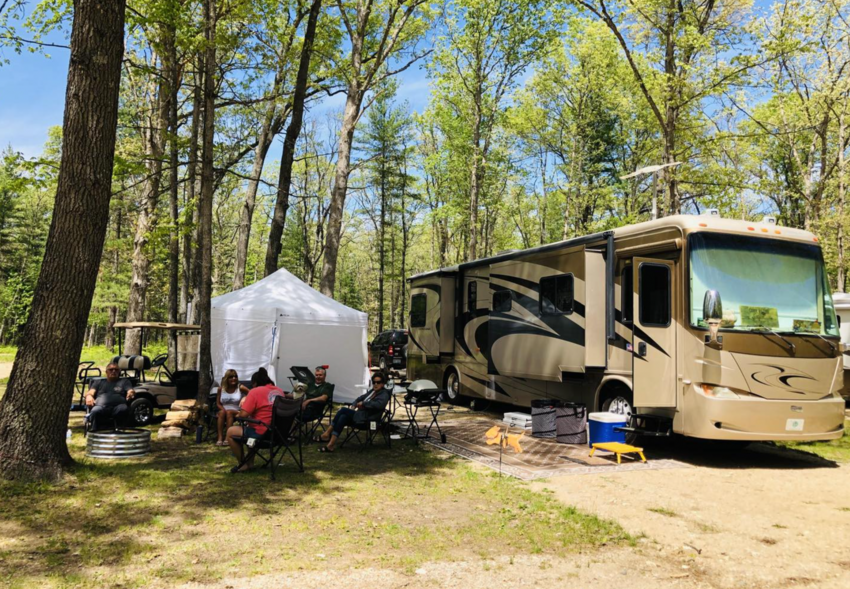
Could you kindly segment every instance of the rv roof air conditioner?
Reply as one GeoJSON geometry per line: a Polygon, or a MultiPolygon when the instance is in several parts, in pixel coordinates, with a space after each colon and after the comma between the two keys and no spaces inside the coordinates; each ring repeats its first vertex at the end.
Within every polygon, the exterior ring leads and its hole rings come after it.
{"type": "Polygon", "coordinates": [[[767,224],[776,225],[777,222],[776,217],[772,216],[764,216],[762,220],[762,222],[767,224]]]}
{"type": "Polygon", "coordinates": [[[704,216],[720,217],[720,213],[719,209],[715,208],[710,208],[705,210],[702,214],[704,216]]]}

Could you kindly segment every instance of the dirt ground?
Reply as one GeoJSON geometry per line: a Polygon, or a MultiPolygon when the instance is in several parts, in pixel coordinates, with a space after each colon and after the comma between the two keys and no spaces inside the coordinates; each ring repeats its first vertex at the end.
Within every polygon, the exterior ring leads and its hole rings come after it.
{"type": "Polygon", "coordinates": [[[13,366],[13,362],[0,362],[0,379],[9,377],[13,366]]]}
{"type": "MultiPolygon", "coordinates": [[[[747,449],[727,452],[711,447],[649,449],[648,455],[669,457],[688,462],[692,468],[622,472],[614,474],[561,476],[531,484],[533,489],[552,493],[566,504],[619,522],[626,530],[638,538],[636,547],[604,548],[595,552],[550,557],[501,555],[497,545],[487,557],[472,561],[430,563],[411,573],[369,567],[369,562],[352,563],[352,569],[339,572],[350,582],[361,581],[384,587],[485,589],[497,584],[509,587],[577,586],[609,589],[613,587],[647,588],[662,587],[713,589],[809,587],[845,589],[850,586],[850,465],[839,465],[809,454],[757,444],[747,449]]],[[[304,571],[293,575],[264,575],[242,578],[236,576],[212,585],[188,584],[185,589],[299,587],[326,583],[329,574],[304,571]]]]}
{"type": "Polygon", "coordinates": [[[695,468],[618,473],[613,475],[560,477],[535,484],[534,488],[552,490],[559,499],[576,507],[617,521],[630,533],[647,537],[643,552],[647,565],[653,568],[679,561],[683,572],[689,572],[687,587],[756,588],[804,586],[830,588],[850,588],[850,466],[830,462],[806,454],[754,444],[749,449],[720,455],[708,449],[673,452],[679,460],[689,461],[695,468]]]}

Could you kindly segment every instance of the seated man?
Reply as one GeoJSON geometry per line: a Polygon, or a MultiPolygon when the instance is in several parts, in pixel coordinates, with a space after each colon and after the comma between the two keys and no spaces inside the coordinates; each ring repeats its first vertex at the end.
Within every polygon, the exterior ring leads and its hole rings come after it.
{"type": "Polygon", "coordinates": [[[354,425],[358,427],[365,427],[368,422],[380,418],[382,412],[391,398],[391,392],[383,387],[387,378],[381,373],[377,372],[372,377],[373,389],[356,399],[350,408],[346,407],[339,410],[333,419],[332,428],[321,435],[318,441],[327,442],[327,445],[319,448],[319,452],[333,452],[336,444],[345,426],[354,425]]]}
{"type": "Polygon", "coordinates": [[[334,385],[326,381],[327,364],[315,368],[315,382],[308,384],[306,390],[302,404],[302,410],[301,421],[306,423],[320,418],[321,417],[327,403],[332,402],[334,385]]]}
{"type": "Polygon", "coordinates": [[[120,370],[117,364],[111,363],[106,366],[106,378],[93,382],[86,395],[85,402],[87,407],[91,408],[89,417],[91,424],[91,431],[97,431],[99,425],[103,423],[104,418],[112,418],[118,425],[126,425],[129,415],[128,403],[134,398],[135,393],[129,379],[119,378],[120,370]]]}

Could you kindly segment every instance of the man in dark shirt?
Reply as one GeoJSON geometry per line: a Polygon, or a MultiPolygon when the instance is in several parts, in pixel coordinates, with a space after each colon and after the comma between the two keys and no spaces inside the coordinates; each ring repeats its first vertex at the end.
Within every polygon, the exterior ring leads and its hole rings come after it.
{"type": "Polygon", "coordinates": [[[120,370],[117,364],[111,362],[106,368],[106,378],[93,383],[87,393],[85,401],[87,406],[91,408],[89,419],[91,420],[91,431],[97,431],[99,422],[105,417],[111,417],[118,425],[124,425],[129,415],[128,403],[134,398],[135,393],[129,380],[119,378],[120,370]]]}
{"type": "Polygon", "coordinates": [[[332,402],[334,388],[333,384],[326,382],[326,374],[327,366],[316,366],[315,373],[315,382],[308,384],[302,405],[302,414],[301,418],[303,422],[313,421],[320,418],[327,402],[332,402]]]}

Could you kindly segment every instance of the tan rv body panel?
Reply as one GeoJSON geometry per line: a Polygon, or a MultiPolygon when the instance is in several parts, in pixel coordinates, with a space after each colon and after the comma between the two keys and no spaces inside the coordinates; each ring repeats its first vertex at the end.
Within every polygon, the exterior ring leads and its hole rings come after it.
{"type": "Polygon", "coordinates": [[[533,399],[551,397],[582,402],[597,411],[607,395],[630,393],[636,411],[671,418],[674,432],[706,439],[749,440],[806,440],[839,438],[843,433],[844,403],[839,393],[843,385],[840,351],[819,338],[785,335],[796,344],[793,351],[773,337],[755,333],[726,331],[721,350],[705,345],[706,329],[690,325],[689,312],[688,236],[698,230],[810,243],[816,240],[810,232],[765,224],[726,220],[711,216],[675,216],[616,229],[612,232],[503,255],[412,277],[411,296],[427,293],[427,326],[409,328],[408,367],[410,379],[427,378],[444,387],[450,373],[458,374],[463,394],[527,407],[533,399]],[[571,285],[571,312],[547,316],[539,300],[542,280],[561,276],[560,285],[571,285]],[[705,392],[703,385],[737,390],[737,398],[717,398],[705,392]],[[669,309],[657,306],[661,292],[659,281],[669,280],[669,309]],[[641,265],[649,291],[646,308],[641,308],[641,265]],[[469,284],[476,282],[474,309],[470,310],[469,284]],[[612,240],[615,254],[611,261],[607,250],[612,240]],[[609,312],[614,316],[609,333],[609,312]],[[501,307],[493,309],[497,296],[501,307]]]}

